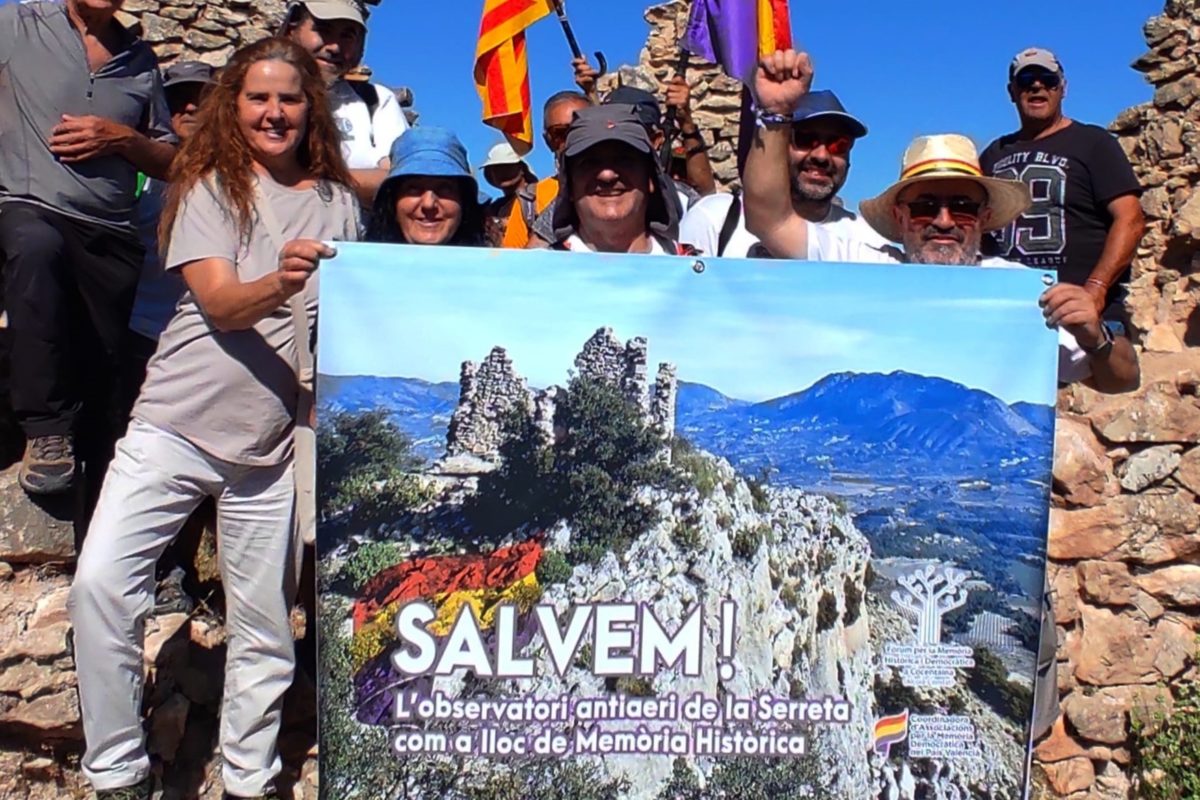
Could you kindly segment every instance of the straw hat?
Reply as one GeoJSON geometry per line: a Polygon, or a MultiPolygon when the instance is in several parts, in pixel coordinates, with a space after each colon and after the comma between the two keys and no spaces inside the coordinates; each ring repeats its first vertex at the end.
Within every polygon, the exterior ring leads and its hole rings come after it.
{"type": "Polygon", "coordinates": [[[902,190],[913,183],[954,179],[967,179],[978,183],[987,193],[987,206],[991,216],[982,231],[996,230],[1005,227],[1022,214],[1032,204],[1028,187],[1021,182],[984,177],[973,141],[964,136],[955,134],[940,134],[916,138],[906,150],[902,160],[900,180],[877,197],[860,202],[859,210],[864,219],[880,234],[891,241],[900,242],[903,238],[893,212],[897,198],[902,190]]]}

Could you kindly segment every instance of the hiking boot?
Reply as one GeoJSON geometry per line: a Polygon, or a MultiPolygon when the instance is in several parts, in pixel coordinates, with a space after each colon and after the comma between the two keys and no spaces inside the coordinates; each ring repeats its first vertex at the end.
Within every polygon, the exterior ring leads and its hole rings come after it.
{"type": "Polygon", "coordinates": [[[185,574],[183,569],[177,566],[163,579],[156,586],[154,614],[159,615],[178,613],[189,614],[194,608],[194,603],[192,599],[187,593],[183,585],[185,574]]]}
{"type": "Polygon", "coordinates": [[[70,489],[75,476],[76,464],[72,437],[63,435],[36,436],[27,440],[25,453],[18,475],[18,482],[27,493],[35,495],[46,495],[62,493],[70,489]]]}
{"type": "Polygon", "coordinates": [[[148,775],[145,779],[136,785],[117,789],[105,790],[97,790],[96,795],[97,800],[151,800],[154,782],[153,775],[148,775]]]}

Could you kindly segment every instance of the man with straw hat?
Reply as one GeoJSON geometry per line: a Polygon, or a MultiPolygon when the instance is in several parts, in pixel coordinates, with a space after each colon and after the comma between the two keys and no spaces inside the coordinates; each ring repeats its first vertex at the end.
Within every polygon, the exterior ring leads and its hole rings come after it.
{"type": "MultiPolygon", "coordinates": [[[[1022,183],[983,176],[974,144],[963,135],[943,134],[916,138],[904,153],[899,180],[878,196],[860,204],[860,213],[870,226],[895,245],[876,246],[862,241],[843,238],[798,216],[790,204],[787,181],[787,149],[792,112],[811,86],[812,68],[807,55],[787,50],[763,58],[754,83],[759,106],[757,133],[744,170],[746,225],[775,256],[827,261],[1021,267],[1015,262],[981,256],[982,234],[1008,225],[1030,206],[1029,189],[1022,183]]],[[[1085,380],[1098,391],[1119,392],[1135,388],[1140,378],[1136,355],[1128,339],[1103,324],[1093,300],[1082,287],[1058,283],[1039,298],[1047,324],[1060,329],[1060,381],[1085,380]]]]}

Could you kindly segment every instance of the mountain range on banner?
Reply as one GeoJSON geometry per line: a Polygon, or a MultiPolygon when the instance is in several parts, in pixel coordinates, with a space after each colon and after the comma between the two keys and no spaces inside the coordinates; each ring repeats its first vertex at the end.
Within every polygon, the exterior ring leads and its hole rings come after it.
{"type": "MultiPolygon", "coordinates": [[[[856,472],[876,478],[930,476],[949,477],[961,469],[962,477],[979,476],[982,471],[1043,462],[1048,456],[1047,443],[1053,429],[1054,411],[1050,406],[1019,402],[1010,405],[986,392],[940,378],[897,372],[886,374],[837,373],[826,376],[807,389],[759,403],[733,398],[703,384],[679,382],[676,431],[704,449],[720,454],[746,472],[772,466],[784,482],[825,478],[847,464],[856,472]],[[774,464],[761,460],[769,452],[774,464]]],[[[432,383],[410,378],[355,376],[321,376],[321,410],[359,412],[383,408],[414,441],[416,452],[432,460],[444,451],[446,426],[460,396],[457,382],[432,383]]]]}

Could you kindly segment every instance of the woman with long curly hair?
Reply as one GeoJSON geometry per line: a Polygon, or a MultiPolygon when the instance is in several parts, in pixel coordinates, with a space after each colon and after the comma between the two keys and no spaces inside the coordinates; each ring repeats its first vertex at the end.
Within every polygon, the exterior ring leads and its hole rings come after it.
{"type": "Polygon", "coordinates": [[[335,253],[321,241],[357,239],[358,213],[318,66],[304,50],[285,40],[271,38],[237,52],[201,103],[198,128],[176,157],[161,226],[165,268],[180,272],[188,288],[152,359],[126,435],[118,444],[79,561],[70,600],[86,745],[82,767],[101,798],[149,798],[154,784],[141,726],[143,622],[153,602],[154,563],[193,509],[206,497],[216,498],[221,576],[225,590],[228,643],[220,732],[226,797],[275,797],[273,783],[281,767],[276,745],[283,696],[292,679],[295,661],[288,611],[296,594],[299,548],[294,521],[293,430],[302,389],[297,367],[316,315],[316,265],[335,253]]]}

